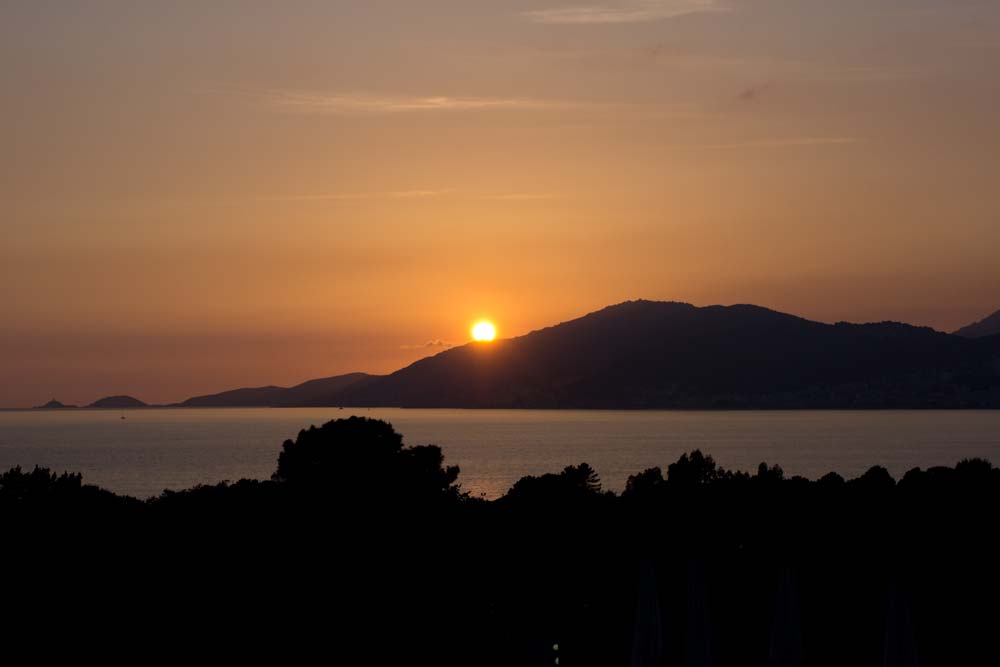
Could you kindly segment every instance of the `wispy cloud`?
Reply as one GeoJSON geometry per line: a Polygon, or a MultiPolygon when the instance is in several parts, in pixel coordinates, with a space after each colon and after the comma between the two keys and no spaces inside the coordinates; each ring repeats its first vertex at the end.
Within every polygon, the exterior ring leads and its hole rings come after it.
{"type": "Polygon", "coordinates": [[[802,76],[831,81],[848,83],[855,82],[859,83],[895,81],[919,78],[928,75],[928,69],[910,67],[867,65],[859,66],[832,66],[826,67],[818,66],[811,70],[805,70],[802,76]]]}
{"type": "Polygon", "coordinates": [[[852,137],[823,137],[819,136],[813,137],[807,136],[805,137],[773,138],[729,143],[681,145],[667,146],[669,150],[691,151],[714,150],[767,149],[819,146],[837,146],[855,144],[858,140],[852,137]]]}
{"type": "Polygon", "coordinates": [[[498,201],[533,201],[555,199],[557,195],[549,193],[516,192],[486,193],[465,192],[450,188],[440,189],[420,189],[389,191],[325,193],[279,195],[257,198],[272,201],[358,201],[396,199],[401,200],[438,198],[447,197],[457,197],[475,200],[498,201]]]}
{"type": "Polygon", "coordinates": [[[522,16],[532,22],[548,24],[623,24],[656,21],[697,13],[727,11],[717,0],[632,0],[619,5],[598,5],[561,7],[523,12],[522,16]]]}
{"type": "Polygon", "coordinates": [[[303,201],[322,201],[326,200],[335,201],[369,200],[378,199],[415,199],[439,197],[451,194],[454,190],[448,189],[425,190],[414,190],[344,193],[326,193],[277,196],[266,198],[272,200],[303,201]]]}
{"type": "MultiPolygon", "coordinates": [[[[499,111],[525,111],[529,110],[590,112],[592,118],[602,114],[608,115],[616,122],[620,122],[622,114],[654,114],[662,117],[687,118],[700,116],[701,112],[690,107],[673,104],[656,104],[634,103],[620,99],[609,101],[583,100],[560,100],[523,97],[465,97],[447,96],[427,97],[413,96],[309,92],[247,87],[235,85],[221,85],[203,89],[203,92],[237,97],[280,113],[294,115],[366,116],[417,113],[451,113],[499,111]]],[[[563,127],[569,127],[564,116],[557,116],[563,127]]]]}
{"type": "Polygon", "coordinates": [[[262,194],[239,197],[198,198],[187,203],[199,206],[220,207],[231,207],[254,206],[272,203],[297,203],[324,202],[366,202],[400,200],[422,200],[451,196],[455,191],[451,189],[416,189],[412,190],[355,192],[327,192],[276,194],[270,195],[262,194]]]}
{"type": "Polygon", "coordinates": [[[557,195],[549,193],[521,193],[516,192],[512,193],[488,194],[480,196],[481,199],[491,201],[538,201],[556,199],[557,195]]]}
{"type": "Polygon", "coordinates": [[[982,39],[980,40],[972,40],[958,43],[957,46],[961,48],[983,50],[1000,49],[1000,40],[990,40],[982,39]]]}
{"type": "Polygon", "coordinates": [[[544,192],[472,192],[451,188],[439,188],[437,189],[419,189],[383,191],[288,193],[290,194],[259,195],[236,198],[212,198],[196,200],[192,203],[205,206],[242,206],[273,202],[277,203],[316,202],[372,202],[397,200],[404,201],[434,200],[446,198],[456,198],[468,201],[515,202],[531,202],[558,199],[561,195],[544,192]]]}
{"type": "Polygon", "coordinates": [[[454,346],[454,343],[438,339],[435,339],[422,344],[418,344],[402,345],[400,349],[409,350],[425,349],[444,348],[449,348],[454,346]]]}
{"type": "Polygon", "coordinates": [[[757,84],[749,87],[740,92],[737,97],[740,101],[750,103],[757,101],[772,85],[768,83],[763,84],[757,84]]]}
{"type": "Polygon", "coordinates": [[[632,56],[639,62],[652,62],[665,67],[691,71],[720,71],[743,72],[757,79],[765,78],[759,84],[746,88],[747,97],[759,96],[775,83],[793,81],[815,81],[853,83],[892,81],[921,78],[933,73],[929,68],[892,64],[827,62],[812,60],[760,57],[744,57],[702,56],[689,54],[671,45],[663,43],[656,43],[644,46],[631,48],[632,56]]]}
{"type": "Polygon", "coordinates": [[[310,91],[266,90],[251,90],[236,88],[230,88],[225,91],[252,97],[269,107],[283,113],[296,114],[392,114],[412,112],[457,112],[503,110],[524,110],[557,108],[566,105],[551,101],[513,97],[419,96],[385,95],[362,93],[329,93],[310,91]]]}

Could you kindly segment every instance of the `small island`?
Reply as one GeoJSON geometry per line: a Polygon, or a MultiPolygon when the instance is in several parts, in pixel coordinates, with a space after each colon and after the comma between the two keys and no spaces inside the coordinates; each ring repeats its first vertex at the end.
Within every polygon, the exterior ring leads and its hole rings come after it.
{"type": "Polygon", "coordinates": [[[53,399],[43,405],[34,407],[33,409],[40,410],[54,410],[73,409],[77,409],[79,406],[64,404],[53,398],[53,399]]]}
{"type": "Polygon", "coordinates": [[[111,396],[100,399],[89,405],[88,408],[101,409],[131,409],[149,407],[146,403],[131,396],[123,395],[118,396],[111,396]]]}

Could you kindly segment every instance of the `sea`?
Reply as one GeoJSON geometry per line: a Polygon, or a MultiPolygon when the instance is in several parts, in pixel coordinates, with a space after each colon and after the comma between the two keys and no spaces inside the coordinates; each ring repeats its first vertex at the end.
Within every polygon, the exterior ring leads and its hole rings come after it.
{"type": "Polygon", "coordinates": [[[1000,411],[570,411],[536,410],[205,408],[201,409],[51,410],[0,411],[0,472],[16,466],[82,473],[84,482],[139,498],[226,480],[267,479],[274,472],[281,445],[304,428],[355,414],[390,421],[408,445],[439,444],[448,464],[460,466],[459,483],[471,494],[491,499],[502,496],[520,477],[558,471],[585,461],[599,472],[604,488],[620,492],[629,476],[656,465],[664,469],[686,452],[699,449],[727,469],[755,471],[760,462],[780,465],[787,474],[816,479],[832,470],[850,479],[879,464],[898,479],[910,468],[952,465],[964,458],[981,457],[1000,465],[1000,411]]]}

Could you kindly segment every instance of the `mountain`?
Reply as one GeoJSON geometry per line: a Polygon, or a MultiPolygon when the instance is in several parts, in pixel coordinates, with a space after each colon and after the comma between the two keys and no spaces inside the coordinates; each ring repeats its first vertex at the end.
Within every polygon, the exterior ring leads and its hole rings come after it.
{"type": "Polygon", "coordinates": [[[130,409],[148,407],[147,404],[131,396],[110,396],[98,400],[88,406],[89,408],[104,409],[116,408],[117,409],[130,409]]]}
{"type": "Polygon", "coordinates": [[[288,388],[276,386],[238,389],[210,395],[194,397],[180,403],[178,407],[303,407],[335,405],[335,396],[352,385],[376,377],[363,373],[351,373],[343,375],[313,380],[288,388]]]}
{"type": "Polygon", "coordinates": [[[242,388],[209,395],[193,397],[182,402],[176,407],[269,407],[287,388],[271,386],[256,388],[242,388]]]}
{"type": "Polygon", "coordinates": [[[351,373],[349,374],[308,381],[288,389],[283,393],[273,405],[277,407],[318,407],[336,405],[336,398],[345,390],[362,386],[380,377],[362,373],[351,373]]]}
{"type": "Polygon", "coordinates": [[[630,301],[516,338],[460,346],[421,360],[386,377],[355,373],[313,380],[289,388],[276,386],[238,389],[189,399],[173,407],[337,407],[516,408],[760,408],[1000,408],[1000,336],[972,338],[894,322],[825,324],[751,305],[697,307],[679,302],[630,301]]]}
{"type": "Polygon", "coordinates": [[[75,409],[79,407],[75,405],[69,405],[63,404],[55,399],[51,399],[48,403],[38,406],[32,409],[75,409]]]}
{"type": "Polygon", "coordinates": [[[504,408],[876,408],[1000,407],[1000,339],[971,340],[925,328],[890,322],[872,324],[820,323],[750,305],[696,307],[686,303],[631,301],[516,338],[457,347],[419,361],[392,374],[353,385],[326,400],[328,405],[425,407],[504,408]]]}
{"type": "Polygon", "coordinates": [[[978,338],[1000,334],[1000,311],[997,311],[988,317],[982,320],[964,327],[954,332],[956,335],[968,338],[978,338]]]}

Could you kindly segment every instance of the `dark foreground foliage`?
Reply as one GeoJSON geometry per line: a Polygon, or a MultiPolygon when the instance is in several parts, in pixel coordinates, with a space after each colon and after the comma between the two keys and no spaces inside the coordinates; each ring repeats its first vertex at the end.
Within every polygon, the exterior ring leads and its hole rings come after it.
{"type": "Polygon", "coordinates": [[[457,468],[444,466],[439,447],[406,447],[389,424],[355,417],[308,429],[283,445],[273,479],[202,486],[141,502],[82,484],[80,476],[14,469],[0,475],[5,650],[18,647],[48,658],[188,662],[213,659],[379,665],[554,665],[586,665],[881,666],[998,664],[998,543],[996,532],[1000,471],[982,460],[963,461],[953,468],[914,469],[897,482],[879,466],[849,482],[832,473],[813,483],[764,464],[754,474],[726,471],[698,451],[632,477],[621,496],[602,490],[598,474],[585,463],[553,474],[521,479],[497,502],[480,501],[460,492],[457,468]]]}

